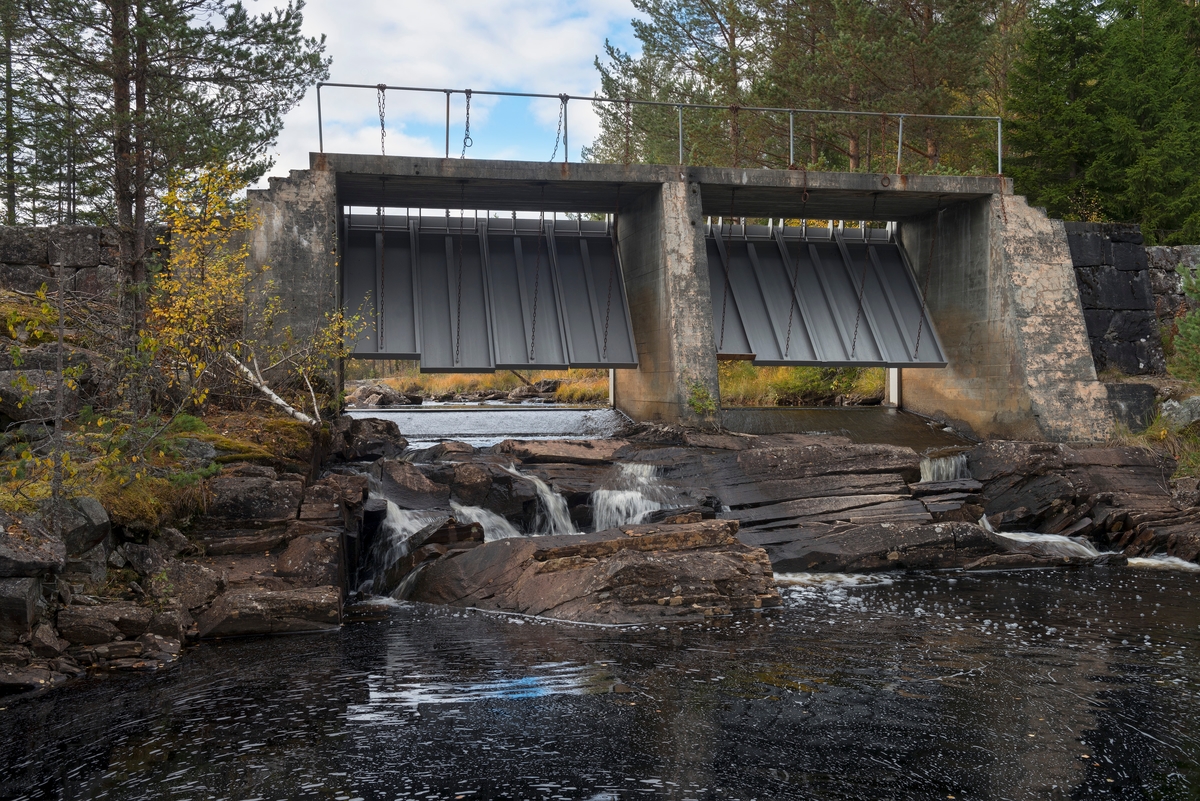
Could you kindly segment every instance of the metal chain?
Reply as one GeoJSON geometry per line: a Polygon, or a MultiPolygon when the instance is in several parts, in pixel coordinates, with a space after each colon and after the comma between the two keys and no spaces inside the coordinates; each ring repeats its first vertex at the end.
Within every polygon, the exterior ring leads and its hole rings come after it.
{"type": "Polygon", "coordinates": [[[540,270],[541,244],[544,233],[544,210],[540,212],[538,237],[536,242],[535,275],[534,297],[533,301],[529,360],[532,364],[535,359],[536,333],[537,316],[540,280],[540,270]]]}
{"type": "Polygon", "coordinates": [[[465,92],[466,103],[465,122],[462,152],[460,158],[465,160],[465,152],[467,148],[473,146],[473,140],[470,134],[470,106],[472,90],[468,89],[465,92]]]}
{"type": "MultiPolygon", "coordinates": [[[[863,301],[865,290],[865,282],[870,255],[870,247],[866,234],[865,221],[863,221],[863,236],[865,249],[862,276],[860,284],[860,288],[858,296],[858,307],[856,313],[856,320],[852,342],[851,359],[855,355],[857,339],[863,308],[863,301]]],[[[877,200],[877,194],[873,194],[873,203],[871,215],[873,220],[875,213],[875,203],[877,200]]]]}
{"type": "MultiPolygon", "coordinates": [[[[789,354],[790,350],[790,339],[793,322],[793,317],[797,302],[797,286],[798,280],[799,258],[797,258],[793,266],[793,272],[787,331],[784,354],[783,354],[785,360],[789,354]]],[[[806,207],[809,196],[807,188],[807,173],[805,170],[804,177],[805,187],[802,194],[801,220],[806,219],[806,207]]],[[[781,233],[780,238],[781,248],[786,249],[786,244],[782,236],[782,219],[781,221],[781,233]]]]}
{"type": "Polygon", "coordinates": [[[386,134],[385,121],[386,99],[385,92],[386,88],[386,84],[377,84],[377,103],[380,126],[381,155],[386,155],[385,146],[385,140],[386,134]]]}
{"type": "Polygon", "coordinates": [[[856,345],[863,308],[863,301],[865,290],[865,282],[870,252],[870,247],[868,243],[865,248],[863,267],[862,274],[858,296],[858,307],[856,313],[856,318],[852,342],[852,347],[850,357],[853,358],[856,352],[856,345]]]}
{"type": "Polygon", "coordinates": [[[465,181],[460,185],[460,217],[459,221],[460,227],[458,239],[458,265],[457,288],[456,331],[455,338],[455,365],[461,364],[461,311],[463,276],[464,269],[463,256],[465,189],[465,181]]]}
{"type": "MultiPolygon", "coordinates": [[[[730,238],[726,244],[726,258],[724,266],[725,278],[723,291],[721,325],[718,346],[718,353],[722,350],[725,330],[728,294],[730,289],[730,278],[731,256],[730,248],[732,239],[733,214],[735,209],[735,190],[731,189],[731,207],[730,238]]],[[[723,226],[721,226],[722,230],[718,232],[719,236],[724,237],[723,226]]]]}
{"type": "Polygon", "coordinates": [[[553,152],[549,161],[552,162],[556,161],[557,151],[562,133],[563,119],[567,102],[564,95],[560,95],[560,105],[555,143],[553,152]]]}
{"type": "Polygon", "coordinates": [[[935,225],[931,241],[930,254],[927,260],[927,267],[921,301],[921,313],[913,356],[914,362],[919,353],[924,320],[927,314],[926,304],[929,282],[932,271],[933,258],[936,247],[940,222],[940,212],[941,196],[939,196],[935,218],[935,225]]]}

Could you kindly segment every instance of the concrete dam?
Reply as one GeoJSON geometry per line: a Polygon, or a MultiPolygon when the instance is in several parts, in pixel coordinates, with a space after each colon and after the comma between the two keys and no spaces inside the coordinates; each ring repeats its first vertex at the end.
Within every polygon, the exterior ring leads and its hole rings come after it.
{"type": "Polygon", "coordinates": [[[719,404],[718,359],[749,359],[761,365],[887,366],[892,404],[945,421],[980,437],[1081,442],[1103,440],[1114,425],[1108,395],[1096,374],[1065,226],[1013,194],[1010,179],[673,166],[522,162],[313,153],[308,166],[249,194],[259,222],[251,241],[251,265],[266,265],[295,331],[305,331],[338,307],[367,321],[354,353],[366,358],[419,359],[424,371],[486,371],[505,368],[600,367],[614,369],[613,404],[636,421],[701,422],[689,399],[699,393],[719,404]]]}

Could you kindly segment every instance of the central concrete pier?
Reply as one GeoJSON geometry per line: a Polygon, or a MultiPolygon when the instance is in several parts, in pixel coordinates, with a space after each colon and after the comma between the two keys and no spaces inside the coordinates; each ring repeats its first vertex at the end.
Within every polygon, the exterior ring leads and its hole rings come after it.
{"type": "Polygon", "coordinates": [[[1074,441],[1103,440],[1113,427],[1107,396],[1095,373],[1063,224],[1028,206],[1005,178],[892,175],[646,165],[562,164],[312,153],[309,169],[270,179],[269,188],[249,193],[260,222],[250,242],[253,265],[267,265],[296,331],[310,329],[341,303],[340,260],[343,212],[347,207],[527,211],[614,214],[639,367],[614,371],[614,405],[638,421],[713,422],[720,399],[705,233],[707,217],[893,221],[942,342],[948,367],[899,370],[899,405],[950,422],[979,436],[1074,441]]]}

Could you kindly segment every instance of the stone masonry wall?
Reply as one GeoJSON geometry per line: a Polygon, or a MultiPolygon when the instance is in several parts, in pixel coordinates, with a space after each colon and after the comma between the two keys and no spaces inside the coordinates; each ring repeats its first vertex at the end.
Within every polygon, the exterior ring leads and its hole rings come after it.
{"type": "Polygon", "coordinates": [[[67,289],[86,296],[99,296],[111,292],[117,285],[119,260],[116,233],[110,230],[89,226],[56,226],[50,227],[0,226],[0,287],[25,292],[36,292],[43,284],[53,287],[55,279],[55,266],[60,262],[66,271],[67,289]]]}
{"type": "Polygon", "coordinates": [[[1162,336],[1173,336],[1177,331],[1177,318],[1196,308],[1198,303],[1187,298],[1183,291],[1183,275],[1176,269],[1200,266],[1200,245],[1156,246],[1145,248],[1150,285],[1154,300],[1154,310],[1162,336]]]}
{"type": "Polygon", "coordinates": [[[1159,331],[1159,314],[1156,310],[1155,281],[1149,268],[1147,254],[1139,228],[1133,225],[1065,222],[1065,227],[1077,281],[1093,357],[1097,371],[1116,370],[1126,375],[1151,375],[1165,373],[1166,367],[1159,331]]]}

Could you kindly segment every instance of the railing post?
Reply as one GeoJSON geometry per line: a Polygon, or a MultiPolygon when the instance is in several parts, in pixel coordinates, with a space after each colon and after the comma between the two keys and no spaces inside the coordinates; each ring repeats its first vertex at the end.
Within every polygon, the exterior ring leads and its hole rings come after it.
{"type": "Polygon", "coordinates": [[[561,100],[563,109],[563,136],[564,154],[563,163],[566,164],[569,158],[568,131],[568,98],[564,95],[561,100]]]}
{"type": "Polygon", "coordinates": [[[684,160],[683,133],[683,109],[682,105],[677,105],[678,121],[678,142],[679,164],[683,166],[684,160]]]}
{"type": "Polygon", "coordinates": [[[795,164],[794,147],[794,111],[789,111],[789,168],[795,164]]]}
{"type": "Polygon", "coordinates": [[[896,163],[896,173],[897,175],[901,174],[901,166],[903,142],[904,118],[904,114],[897,115],[899,119],[898,130],[898,143],[896,163]]]}
{"type": "Polygon", "coordinates": [[[999,175],[1003,175],[1002,148],[1002,119],[997,117],[997,170],[999,175]]]}
{"type": "Polygon", "coordinates": [[[445,137],[445,157],[449,159],[450,127],[450,117],[451,95],[451,90],[444,90],[446,95],[446,114],[445,137]]]}
{"type": "Polygon", "coordinates": [[[319,138],[319,152],[323,153],[323,126],[322,117],[321,94],[321,83],[317,83],[316,88],[316,94],[318,118],[319,138]]]}

